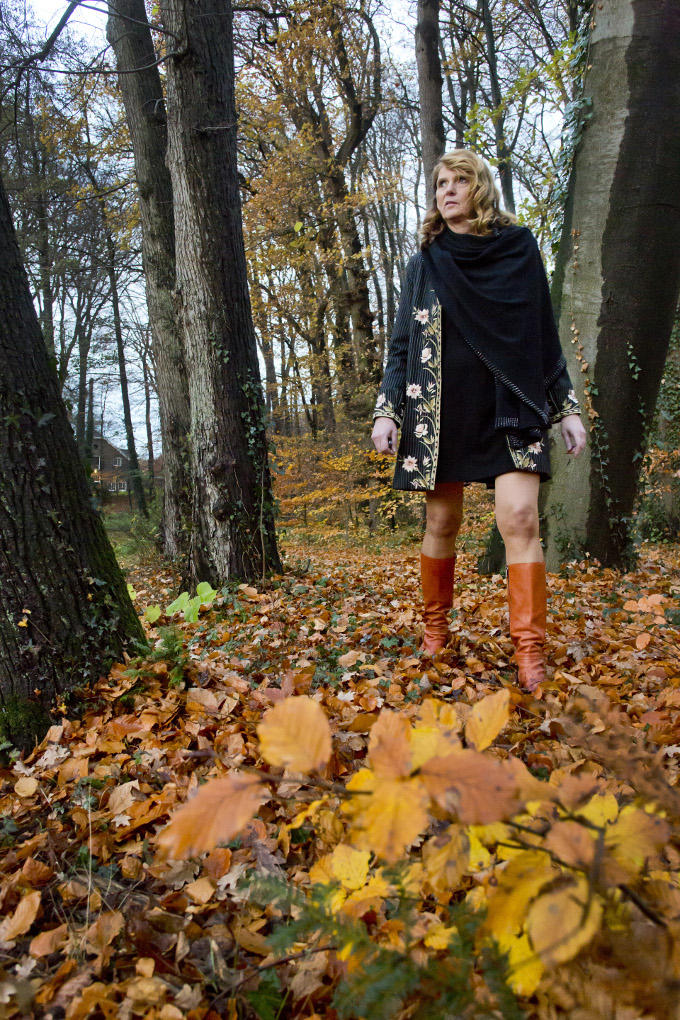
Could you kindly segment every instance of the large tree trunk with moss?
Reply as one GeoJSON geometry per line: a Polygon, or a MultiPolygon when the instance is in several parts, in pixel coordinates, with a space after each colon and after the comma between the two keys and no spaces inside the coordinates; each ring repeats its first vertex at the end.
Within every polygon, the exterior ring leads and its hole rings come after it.
{"type": "Polygon", "coordinates": [[[174,558],[187,552],[190,498],[188,441],[190,428],[189,396],[182,338],[173,303],[175,280],[174,224],[171,179],[166,163],[167,135],[164,97],[152,39],[143,0],[110,0],[107,37],[115,52],[121,93],[123,98],[135,162],[142,233],[142,249],[149,320],[152,332],[161,425],[164,479],[163,524],[163,541],[165,554],[174,558]]]}
{"type": "Polygon", "coordinates": [[[26,748],[49,725],[49,709],[57,695],[97,679],[136,640],[143,641],[143,633],[99,516],[94,511],[87,480],[38,322],[21,258],[4,190],[0,182],[0,486],[0,727],[13,742],[26,748]]]}
{"type": "Polygon", "coordinates": [[[231,4],[218,0],[198,0],[190,5],[178,0],[161,0],[163,26],[176,37],[178,54],[167,61],[168,159],[173,188],[178,294],[190,391],[193,500],[190,566],[192,578],[219,586],[232,576],[255,579],[267,570],[280,568],[275,538],[273,508],[264,423],[264,409],[247,280],[237,168],[232,17],[231,4]]]}
{"type": "Polygon", "coordinates": [[[606,565],[624,565],[629,554],[631,513],[677,302],[680,272],[680,0],[602,0],[596,5],[584,92],[592,108],[574,157],[554,290],[561,340],[590,429],[588,450],[580,458],[568,461],[558,443],[554,455],[554,474],[546,504],[548,562],[553,565],[586,551],[606,565]]]}

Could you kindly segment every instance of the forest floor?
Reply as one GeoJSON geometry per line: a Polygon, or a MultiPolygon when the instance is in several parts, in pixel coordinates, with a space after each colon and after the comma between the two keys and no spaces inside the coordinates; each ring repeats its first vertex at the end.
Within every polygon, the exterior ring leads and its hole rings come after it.
{"type": "MultiPolygon", "coordinates": [[[[518,691],[514,683],[503,577],[480,577],[465,545],[459,558],[451,646],[434,660],[421,657],[417,545],[371,547],[301,541],[288,535],[284,573],[263,585],[229,585],[194,613],[165,611],[177,595],[177,575],[151,557],[135,564],[125,556],[131,587],[153,651],[143,658],[116,664],[95,688],[60,706],[61,716],[37,750],[22,760],[11,754],[1,771],[0,1016],[14,1017],[282,1018],[500,1016],[667,1017],[678,1016],[680,815],[677,803],[680,750],[680,562],[678,546],[645,544],[636,569],[619,574],[588,561],[574,562],[549,579],[549,678],[541,701],[518,691]],[[502,783],[493,768],[519,760],[528,843],[503,854],[499,815],[437,799],[422,833],[399,837],[376,815],[370,837],[353,838],[343,793],[349,780],[370,762],[383,803],[422,813],[422,793],[414,792],[416,747],[432,739],[489,764],[475,773],[476,799],[491,805],[502,783]],[[261,776],[272,787],[254,819],[209,852],[174,861],[159,850],[158,836],[168,820],[205,779],[231,775],[233,768],[261,776]],[[288,698],[319,703],[329,719],[333,744],[319,773],[303,776],[277,769],[261,720],[288,698]],[[507,906],[517,928],[503,942],[496,888],[521,855],[535,883],[539,843],[554,870],[507,906]],[[542,943],[538,901],[559,927],[564,889],[579,906],[578,935],[557,951],[542,943]],[[512,976],[490,948],[492,934],[512,961],[519,940],[532,961],[512,976]],[[327,891],[308,907],[279,904],[281,889],[311,890],[327,891]],[[538,826],[529,803],[556,789],[562,792],[538,826]],[[407,745],[414,756],[405,772],[397,759],[407,745]],[[605,869],[595,876],[596,844],[605,869]]],[[[470,550],[484,507],[469,526],[470,550]]]]}

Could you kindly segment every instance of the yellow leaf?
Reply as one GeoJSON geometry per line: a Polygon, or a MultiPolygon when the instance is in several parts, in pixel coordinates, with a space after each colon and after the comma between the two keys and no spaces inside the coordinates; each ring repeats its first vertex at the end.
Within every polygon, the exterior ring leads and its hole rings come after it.
{"type": "Polygon", "coordinates": [[[256,776],[233,774],[226,777],[210,781],[200,788],[195,796],[178,810],[158,837],[158,845],[163,853],[177,859],[213,849],[219,844],[231,840],[253,816],[265,798],[267,794],[256,776]]]}
{"type": "Polygon", "coordinates": [[[490,695],[475,703],[472,708],[465,727],[465,735],[467,743],[473,745],[476,750],[481,751],[490,746],[506,724],[509,718],[509,692],[505,689],[490,695]]]}
{"type": "Polygon", "coordinates": [[[350,894],[342,907],[342,912],[354,917],[360,917],[370,910],[378,910],[387,897],[394,894],[394,887],[385,880],[380,872],[370,877],[368,882],[360,889],[350,894]]]}
{"type": "Polygon", "coordinates": [[[605,847],[630,879],[637,875],[648,859],[658,853],[666,844],[669,838],[669,826],[663,819],[631,806],[623,808],[617,820],[605,831],[605,847]]]}
{"type": "Polygon", "coordinates": [[[370,850],[391,863],[397,860],[406,848],[411,845],[427,825],[427,794],[418,780],[376,780],[375,775],[367,770],[361,770],[346,787],[356,789],[365,784],[368,778],[361,773],[368,773],[375,786],[370,794],[355,798],[352,803],[345,805],[345,810],[354,815],[351,839],[358,847],[370,850]]]}
{"type": "Polygon", "coordinates": [[[331,733],[327,717],[319,704],[307,695],[288,698],[267,711],[257,729],[262,757],[270,764],[306,773],[327,763],[331,754],[331,733]]]}
{"type": "Polygon", "coordinates": [[[62,948],[66,943],[68,939],[68,925],[65,923],[55,928],[41,932],[32,939],[29,948],[30,955],[37,958],[48,956],[62,948]]]}
{"type": "Polygon", "coordinates": [[[532,948],[526,932],[518,936],[505,940],[504,948],[508,955],[508,965],[509,969],[508,980],[509,985],[516,994],[527,997],[532,996],[538,986],[545,969],[544,964],[532,948]]]}
{"type": "Polygon", "coordinates": [[[424,939],[425,946],[434,950],[444,950],[448,948],[454,937],[459,933],[455,926],[447,927],[441,923],[434,923],[428,930],[427,934],[424,939]]]}
{"type": "Polygon", "coordinates": [[[407,720],[402,716],[384,709],[370,731],[368,755],[376,775],[389,779],[408,776],[411,769],[411,755],[409,737],[410,728],[407,720]]]}
{"type": "Polygon", "coordinates": [[[601,827],[614,821],[618,814],[618,805],[616,799],[613,794],[596,794],[582,807],[578,808],[578,816],[584,818],[589,821],[594,825],[601,827]]]}
{"type": "Polygon", "coordinates": [[[439,727],[420,725],[412,729],[410,733],[411,763],[411,769],[416,770],[427,761],[434,757],[446,755],[452,751],[460,749],[460,741],[452,735],[446,735],[439,727]]]}
{"type": "Polygon", "coordinates": [[[557,890],[543,894],[531,905],[527,914],[526,929],[533,947],[547,965],[560,964],[572,959],[594,936],[599,929],[602,917],[602,906],[598,898],[590,895],[588,883],[582,876],[571,878],[570,883],[557,890]]]}
{"type": "Polygon", "coordinates": [[[14,789],[18,796],[27,798],[33,796],[36,792],[38,788],[38,782],[33,776],[21,776],[15,784],[14,789]]]}
{"type": "Polygon", "coordinates": [[[430,839],[423,845],[422,858],[429,889],[440,902],[449,902],[452,893],[459,885],[468,868],[469,858],[469,840],[463,828],[457,825],[451,825],[445,832],[430,839]]]}
{"type": "Polygon", "coordinates": [[[330,856],[331,871],[334,878],[339,881],[347,890],[356,890],[362,887],[367,879],[369,866],[370,851],[358,851],[344,844],[338,844],[330,856]]]}
{"type": "Polygon", "coordinates": [[[23,896],[13,914],[3,920],[0,924],[0,942],[6,943],[11,942],[28,931],[35,920],[41,903],[41,893],[37,891],[32,891],[23,896]]]}
{"type": "Polygon", "coordinates": [[[525,919],[528,905],[545,885],[554,880],[557,874],[546,854],[535,851],[528,851],[511,860],[501,873],[496,887],[490,891],[485,925],[504,951],[508,946],[510,940],[519,934],[525,919]]]}

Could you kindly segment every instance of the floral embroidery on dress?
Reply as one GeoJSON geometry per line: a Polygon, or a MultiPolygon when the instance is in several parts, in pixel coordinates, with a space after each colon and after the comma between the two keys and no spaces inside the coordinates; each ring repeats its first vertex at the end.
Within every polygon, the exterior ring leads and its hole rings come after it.
{"type": "Polygon", "coordinates": [[[417,470],[418,465],[417,459],[413,456],[406,456],[402,462],[402,466],[404,470],[410,473],[417,470]]]}
{"type": "Polygon", "coordinates": [[[516,434],[510,433],[506,433],[506,439],[509,452],[514,465],[516,469],[525,471],[538,472],[538,459],[544,450],[544,445],[547,441],[547,437],[527,445],[523,445],[521,438],[516,434]]]}
{"type": "Polygon", "coordinates": [[[410,481],[411,488],[426,489],[433,487],[438,445],[441,387],[439,383],[441,352],[441,307],[437,301],[431,309],[414,309],[414,318],[423,325],[423,346],[419,358],[425,374],[424,382],[425,394],[422,386],[410,383],[406,390],[407,396],[419,399],[416,406],[417,422],[414,428],[414,435],[423,449],[422,469],[418,469],[418,460],[414,457],[404,459],[403,469],[413,473],[414,477],[410,481]],[[408,459],[409,467],[405,466],[408,459]]]}

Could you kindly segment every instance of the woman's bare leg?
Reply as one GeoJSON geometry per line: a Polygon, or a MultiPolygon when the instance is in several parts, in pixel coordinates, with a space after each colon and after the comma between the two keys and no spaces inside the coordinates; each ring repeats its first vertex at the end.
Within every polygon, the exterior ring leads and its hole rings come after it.
{"type": "Polygon", "coordinates": [[[505,544],[507,563],[542,562],[544,558],[539,535],[538,497],[540,479],[538,474],[515,471],[498,476],[495,481],[495,505],[497,525],[505,544]]]}
{"type": "Polygon", "coordinates": [[[441,559],[454,556],[456,538],[462,521],[463,499],[463,483],[454,482],[452,483],[439,483],[434,490],[426,492],[426,528],[422,544],[422,553],[428,557],[441,559]]]}
{"type": "Polygon", "coordinates": [[[540,685],[545,679],[544,647],[546,626],[546,582],[544,560],[539,535],[538,502],[539,475],[523,472],[511,472],[496,478],[496,517],[498,526],[505,543],[508,568],[508,597],[511,638],[515,647],[515,658],[520,686],[540,696],[540,685]]]}
{"type": "Polygon", "coordinates": [[[443,483],[427,494],[426,511],[426,528],[421,551],[421,576],[423,599],[423,615],[425,626],[422,649],[430,654],[435,654],[446,646],[449,636],[449,615],[453,600],[455,568],[455,542],[462,518],[463,483],[443,483]]]}

